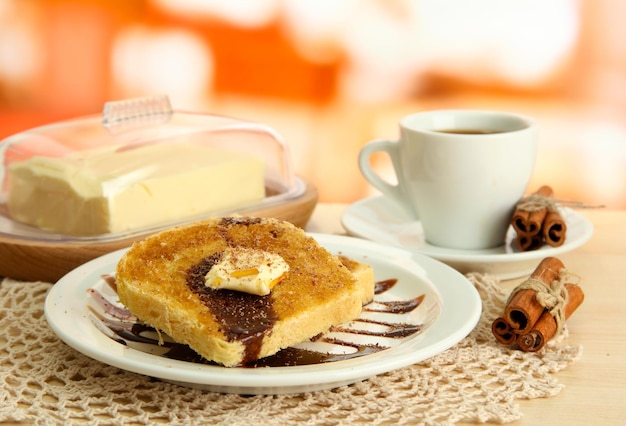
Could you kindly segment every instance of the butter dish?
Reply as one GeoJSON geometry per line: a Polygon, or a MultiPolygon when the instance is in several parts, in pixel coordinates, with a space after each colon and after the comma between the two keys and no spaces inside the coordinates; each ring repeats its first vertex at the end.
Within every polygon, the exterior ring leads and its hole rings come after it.
{"type": "Polygon", "coordinates": [[[124,247],[151,234],[173,226],[209,217],[235,214],[278,217],[304,227],[318,199],[314,186],[294,175],[288,146],[275,131],[266,125],[229,117],[173,110],[166,95],[105,103],[102,114],[82,117],[31,129],[11,136],[0,142],[0,275],[19,279],[55,281],[75,267],[102,254],[124,247]]]}

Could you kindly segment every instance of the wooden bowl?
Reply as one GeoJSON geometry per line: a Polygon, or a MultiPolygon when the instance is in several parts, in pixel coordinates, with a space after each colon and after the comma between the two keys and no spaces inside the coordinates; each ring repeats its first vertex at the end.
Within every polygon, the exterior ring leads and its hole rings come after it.
{"type": "MultiPolygon", "coordinates": [[[[130,246],[134,242],[146,238],[150,233],[135,235],[125,239],[102,242],[71,242],[67,243],[57,242],[30,241],[17,238],[13,238],[0,235],[0,276],[10,277],[17,280],[55,282],[69,272],[87,261],[116,250],[130,246]]],[[[316,205],[318,196],[316,188],[308,182],[304,181],[305,189],[302,195],[276,205],[266,206],[250,212],[246,212],[246,216],[272,217],[288,221],[299,227],[304,228],[311,216],[316,205]]]]}

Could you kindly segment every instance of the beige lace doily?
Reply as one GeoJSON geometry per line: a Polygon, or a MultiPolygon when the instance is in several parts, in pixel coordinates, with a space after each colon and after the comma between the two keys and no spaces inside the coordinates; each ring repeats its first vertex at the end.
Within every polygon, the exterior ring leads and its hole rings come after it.
{"type": "Polygon", "coordinates": [[[24,283],[6,279],[0,284],[0,359],[2,380],[0,384],[0,421],[23,422],[29,424],[75,424],[81,421],[93,424],[130,424],[145,425],[160,422],[175,424],[222,424],[226,425],[301,424],[453,424],[458,421],[493,422],[506,423],[520,418],[521,414],[515,400],[554,396],[563,388],[552,374],[565,368],[581,356],[582,348],[563,345],[567,329],[535,355],[498,346],[491,334],[491,322],[503,310],[506,295],[496,281],[487,276],[471,274],[467,277],[476,285],[483,301],[483,314],[477,327],[469,336],[450,349],[426,361],[355,384],[331,390],[292,395],[256,396],[226,395],[181,387],[118,369],[88,358],[61,342],[48,326],[43,313],[43,305],[50,283],[24,283]]]}

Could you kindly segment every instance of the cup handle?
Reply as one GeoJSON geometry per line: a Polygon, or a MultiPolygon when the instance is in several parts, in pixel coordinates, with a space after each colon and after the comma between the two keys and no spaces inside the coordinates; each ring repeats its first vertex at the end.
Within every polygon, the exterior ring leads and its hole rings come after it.
{"type": "Polygon", "coordinates": [[[398,155],[398,142],[380,139],[371,141],[363,146],[359,153],[358,160],[361,172],[367,181],[384,195],[394,200],[400,205],[405,206],[403,194],[404,189],[402,188],[401,179],[398,175],[398,171],[401,167],[398,155]],[[370,161],[370,157],[377,152],[386,152],[389,156],[392,162],[393,167],[398,183],[395,185],[390,184],[371,168],[370,161]]]}

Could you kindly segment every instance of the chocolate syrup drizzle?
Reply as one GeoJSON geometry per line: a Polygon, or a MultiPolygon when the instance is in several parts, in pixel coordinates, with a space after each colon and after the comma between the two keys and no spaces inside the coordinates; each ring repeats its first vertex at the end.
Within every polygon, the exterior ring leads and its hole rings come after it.
{"type": "MultiPolygon", "coordinates": [[[[408,337],[421,331],[424,325],[398,322],[381,321],[365,318],[363,315],[350,323],[332,327],[329,332],[313,337],[310,342],[322,342],[342,347],[347,349],[338,353],[325,353],[298,347],[286,348],[273,355],[245,364],[245,368],[297,366],[340,361],[372,354],[390,348],[384,345],[356,343],[332,336],[339,333],[395,339],[408,337]],[[358,323],[378,325],[377,331],[350,327],[358,323]]],[[[96,305],[96,309],[90,307],[92,318],[99,329],[109,337],[122,344],[132,346],[143,344],[158,346],[158,351],[164,357],[183,361],[213,365],[218,365],[203,358],[186,345],[174,342],[169,337],[142,323],[130,312],[111,303],[95,289],[89,289],[88,293],[96,305]]],[[[363,307],[364,312],[400,315],[411,312],[421,304],[425,294],[409,300],[391,301],[378,301],[374,296],[374,301],[363,307]]],[[[252,340],[261,339],[266,327],[271,327],[271,319],[266,321],[255,319],[247,323],[239,330],[231,330],[230,333],[241,334],[231,337],[252,340]]],[[[397,283],[397,279],[388,279],[375,283],[375,296],[380,295],[390,290],[397,283]]],[[[198,267],[195,273],[201,274],[216,259],[208,259],[204,265],[198,267]]],[[[116,292],[115,278],[108,275],[102,278],[116,292]]],[[[230,299],[227,293],[220,295],[220,303],[229,303],[236,298],[230,299]]],[[[236,315],[236,306],[227,315],[236,315]]],[[[210,297],[204,296],[203,300],[213,299],[213,293],[210,297]]],[[[261,302],[260,309],[269,309],[261,302]]]]}

